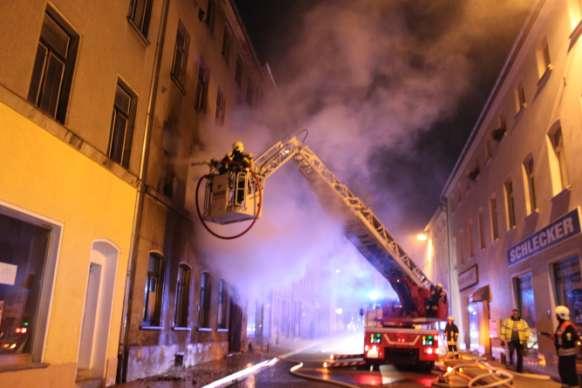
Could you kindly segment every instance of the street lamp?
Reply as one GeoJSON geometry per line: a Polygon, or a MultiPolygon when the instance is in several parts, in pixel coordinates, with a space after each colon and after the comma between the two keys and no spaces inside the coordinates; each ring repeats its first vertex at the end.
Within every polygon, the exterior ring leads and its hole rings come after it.
{"type": "Polygon", "coordinates": [[[418,233],[416,236],[417,241],[421,241],[423,242],[428,240],[428,236],[427,233],[423,232],[422,233],[418,233]]]}

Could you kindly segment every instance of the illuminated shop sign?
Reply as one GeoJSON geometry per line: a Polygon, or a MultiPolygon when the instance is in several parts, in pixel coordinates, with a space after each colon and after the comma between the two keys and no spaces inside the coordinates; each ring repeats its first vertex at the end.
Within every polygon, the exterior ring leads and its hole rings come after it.
{"type": "Polygon", "coordinates": [[[560,242],[581,232],[578,210],[575,209],[529,237],[515,245],[509,249],[507,258],[510,265],[524,260],[531,256],[559,243],[560,242]]]}

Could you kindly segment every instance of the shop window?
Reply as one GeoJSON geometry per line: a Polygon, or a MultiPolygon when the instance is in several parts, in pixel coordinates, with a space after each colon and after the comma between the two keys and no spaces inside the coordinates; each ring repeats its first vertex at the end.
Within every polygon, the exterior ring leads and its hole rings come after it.
{"type": "Polygon", "coordinates": [[[130,0],[130,6],[128,15],[128,19],[131,25],[135,27],[140,34],[147,39],[149,27],[151,15],[151,0],[130,0]]]}
{"type": "Polygon", "coordinates": [[[504,185],[504,189],[506,206],[506,218],[507,226],[508,230],[514,228],[516,225],[515,204],[513,185],[511,181],[507,181],[504,185]]]}
{"type": "Polygon", "coordinates": [[[211,296],[211,285],[210,276],[208,272],[202,272],[200,276],[199,315],[199,328],[210,328],[210,318],[211,296]]]}
{"type": "Polygon", "coordinates": [[[492,240],[497,240],[499,237],[498,216],[497,201],[495,197],[491,197],[489,201],[490,218],[491,226],[491,230],[492,240]]]}
{"type": "Polygon", "coordinates": [[[526,210],[529,215],[537,209],[537,201],[535,185],[534,168],[534,161],[532,156],[528,156],[522,164],[522,168],[524,184],[525,189],[524,190],[526,198],[526,210]]]}
{"type": "Polygon", "coordinates": [[[136,95],[123,83],[118,80],[116,91],[112,116],[108,154],[109,158],[114,161],[127,168],[129,167],[131,149],[136,107],[136,95]]]}
{"type": "Polygon", "coordinates": [[[571,315],[571,319],[578,325],[582,325],[582,280],[579,259],[576,255],[553,264],[553,272],[555,292],[555,305],[565,305],[570,309],[571,315]]]}
{"type": "Polygon", "coordinates": [[[207,107],[207,99],[209,83],[209,70],[206,66],[201,60],[198,66],[197,79],[197,83],[195,95],[195,108],[197,112],[205,112],[207,107]]]}
{"type": "Polygon", "coordinates": [[[144,306],[144,315],[142,323],[142,326],[147,327],[149,326],[154,327],[160,326],[161,322],[161,312],[163,296],[163,289],[165,266],[165,260],[161,255],[154,253],[149,253],[148,270],[144,291],[145,295],[144,306]]]}
{"type": "Polygon", "coordinates": [[[41,110],[61,123],[65,123],[69,95],[72,81],[79,36],[51,8],[47,8],[42,26],[40,38],[37,49],[28,97],[29,101],[41,110]]]}
{"type": "Polygon", "coordinates": [[[229,298],[228,293],[226,282],[221,278],[218,285],[218,296],[217,327],[220,329],[227,329],[228,327],[229,298]]]}
{"type": "Polygon", "coordinates": [[[188,321],[189,301],[190,289],[191,269],[185,264],[179,264],[176,291],[175,327],[188,327],[188,321]]]}
{"type": "Polygon", "coordinates": [[[528,324],[531,329],[532,335],[528,341],[528,348],[537,350],[538,346],[537,341],[536,321],[535,304],[535,299],[533,283],[533,277],[531,271],[513,278],[514,293],[516,298],[516,305],[520,312],[522,317],[528,324]]]}
{"type": "Polygon", "coordinates": [[[171,77],[183,94],[185,90],[185,78],[189,46],[190,38],[188,32],[180,20],[178,26],[172,68],[171,73],[171,77]]]}
{"type": "Polygon", "coordinates": [[[50,303],[51,281],[54,270],[54,257],[49,252],[49,245],[52,237],[51,230],[3,213],[0,207],[0,366],[8,364],[23,362],[40,361],[47,316],[50,303]]]}
{"type": "Polygon", "coordinates": [[[554,195],[563,190],[568,185],[568,178],[562,131],[559,124],[548,133],[548,138],[550,146],[550,170],[554,195]]]}

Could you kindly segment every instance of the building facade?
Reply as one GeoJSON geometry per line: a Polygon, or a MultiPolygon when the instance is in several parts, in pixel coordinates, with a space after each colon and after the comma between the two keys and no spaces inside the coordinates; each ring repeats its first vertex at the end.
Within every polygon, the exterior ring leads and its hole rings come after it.
{"type": "MultiPolygon", "coordinates": [[[[139,224],[127,299],[127,318],[123,325],[124,334],[120,348],[120,381],[129,381],[161,373],[176,365],[188,366],[224,357],[227,353],[244,350],[246,329],[245,307],[248,303],[237,298],[237,291],[214,271],[211,263],[205,261],[196,238],[198,224],[195,206],[196,175],[191,163],[211,154],[220,155],[226,149],[213,149],[212,133],[230,133],[229,129],[233,124],[233,111],[255,109],[265,88],[270,86],[267,71],[258,61],[236,8],[227,0],[208,0],[192,1],[182,0],[162,3],[164,33],[158,43],[162,53],[152,109],[152,123],[138,220],[139,224]],[[202,156],[198,150],[206,151],[202,156]]],[[[221,142],[230,145],[235,138],[221,142]]]]}
{"type": "MultiPolygon", "coordinates": [[[[0,130],[0,285],[0,387],[74,387],[76,382],[94,378],[111,385],[115,380],[118,342],[122,317],[125,281],[129,260],[148,97],[154,64],[155,48],[145,45],[139,34],[135,14],[128,15],[128,2],[94,2],[89,5],[80,2],[59,0],[48,2],[40,0],[23,2],[1,2],[0,7],[0,130]]],[[[159,9],[150,9],[150,34],[156,34],[159,23],[159,9]]]]}
{"type": "Polygon", "coordinates": [[[540,1],[535,2],[463,151],[443,190],[446,218],[446,234],[449,241],[450,254],[436,255],[436,261],[451,262],[453,272],[452,298],[459,298],[460,306],[452,311],[464,327],[462,341],[467,348],[500,357],[505,351],[498,338],[500,320],[510,316],[512,307],[518,307],[524,317],[534,329],[529,345],[529,365],[554,367],[557,360],[551,338],[541,333],[553,333],[557,325],[553,312],[556,305],[564,304],[570,308],[573,320],[578,326],[582,326],[582,281],[581,273],[582,235],[580,231],[580,208],[582,201],[582,51],[579,40],[582,30],[582,4],[579,0],[540,1]]]}
{"type": "Polygon", "coordinates": [[[202,139],[217,128],[230,125],[231,114],[237,106],[257,107],[268,74],[258,61],[233,3],[226,0],[171,1],[165,0],[80,2],[67,0],[0,3],[0,235],[0,387],[72,387],[87,384],[108,384],[162,372],[176,364],[189,365],[223,356],[227,352],[244,348],[246,320],[235,289],[217,276],[200,255],[194,235],[192,160],[200,149],[209,149],[202,139]]]}

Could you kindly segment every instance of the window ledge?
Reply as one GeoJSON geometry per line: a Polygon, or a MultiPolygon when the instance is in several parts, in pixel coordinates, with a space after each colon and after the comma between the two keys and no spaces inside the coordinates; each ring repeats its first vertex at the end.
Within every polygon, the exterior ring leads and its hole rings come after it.
{"type": "Polygon", "coordinates": [[[224,333],[229,332],[229,329],[227,328],[221,328],[217,329],[217,332],[221,332],[224,333]]]}
{"type": "Polygon", "coordinates": [[[165,327],[161,326],[156,326],[144,325],[140,325],[140,330],[147,330],[156,331],[160,331],[165,327]]]}
{"type": "Polygon", "coordinates": [[[192,328],[188,327],[176,326],[171,329],[174,331],[192,331],[192,328]]]}
{"type": "Polygon", "coordinates": [[[551,199],[552,202],[555,201],[559,200],[562,197],[569,194],[571,191],[572,186],[570,185],[566,185],[561,191],[554,195],[551,199]]]}
{"type": "Polygon", "coordinates": [[[201,327],[196,330],[199,332],[211,332],[214,330],[211,328],[205,327],[201,327]]]}
{"type": "Polygon", "coordinates": [[[128,15],[127,18],[128,22],[133,29],[137,35],[141,43],[146,47],[150,45],[150,42],[140,29],[128,15]]]}
{"type": "Polygon", "coordinates": [[[33,362],[29,363],[16,364],[6,365],[0,365],[0,373],[6,372],[10,372],[23,370],[34,369],[39,369],[46,368],[50,365],[47,363],[38,363],[33,362]]]}
{"type": "Polygon", "coordinates": [[[526,215],[524,219],[527,221],[528,220],[537,216],[539,216],[539,209],[535,208],[537,209],[532,210],[529,214],[526,215]]]}

